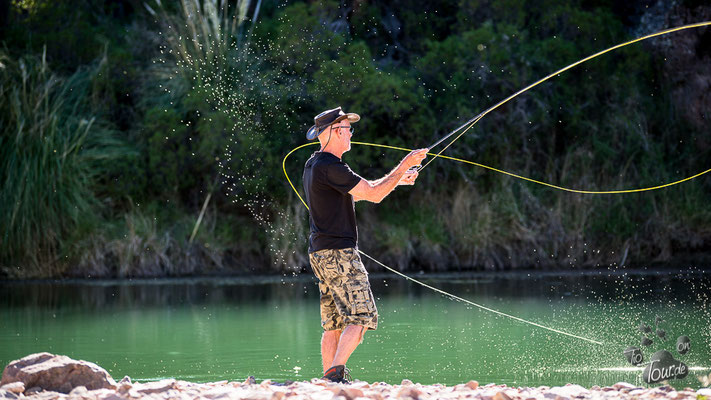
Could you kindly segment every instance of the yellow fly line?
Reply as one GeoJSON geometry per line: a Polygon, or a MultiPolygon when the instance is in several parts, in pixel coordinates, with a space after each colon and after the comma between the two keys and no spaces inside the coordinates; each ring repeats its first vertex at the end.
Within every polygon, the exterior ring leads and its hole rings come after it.
{"type": "MultiPolygon", "coordinates": [[[[530,178],[472,161],[453,157],[428,153],[428,155],[434,155],[448,160],[455,161],[480,167],[516,178],[560,190],[574,193],[585,194],[618,194],[642,192],[655,190],[664,188],[679,184],[693,179],[703,175],[711,171],[711,168],[691,176],[675,181],[655,186],[642,188],[618,190],[596,191],[573,189],[560,186],[530,178]]],[[[299,194],[292,183],[286,170],[286,161],[289,156],[296,151],[307,146],[320,144],[317,142],[313,142],[304,144],[293,149],[284,157],[283,164],[283,171],[287,180],[292,188],[304,205],[306,204],[299,194]]],[[[352,144],[385,148],[402,151],[413,151],[410,149],[374,143],[360,142],[353,141],[352,144]]]]}
{"type": "MultiPolygon", "coordinates": [[[[640,41],[678,31],[711,25],[711,20],[668,29],[654,33],[619,44],[577,61],[545,77],[522,89],[501,101],[480,114],[472,120],[459,127],[430,147],[434,147],[466,126],[455,138],[436,154],[428,153],[433,156],[420,170],[426,167],[437,158],[443,158],[480,167],[516,178],[563,191],[582,194],[618,194],[642,192],[656,190],[679,184],[711,172],[711,168],[691,176],[672,182],[650,187],[632,189],[597,191],[574,189],[564,187],[526,177],[472,161],[440,155],[487,114],[519,95],[531,89],[557,75],[587,61],[614,50],[640,41]]],[[[302,202],[306,206],[305,202],[293,185],[286,171],[286,160],[293,152],[310,145],[317,145],[318,141],[301,145],[291,150],[283,159],[283,171],[289,184],[302,202]]],[[[381,144],[362,142],[352,142],[353,144],[385,148],[403,151],[412,151],[409,149],[381,144]]]]}
{"type": "MultiPolygon", "coordinates": [[[[549,79],[580,64],[611,51],[649,38],[687,29],[711,25],[711,21],[707,21],[669,29],[648,35],[614,46],[573,63],[539,80],[501,101],[450,133],[429,148],[433,148],[457,132],[463,130],[438,153],[427,153],[434,157],[419,170],[423,169],[437,158],[442,158],[476,166],[527,181],[563,191],[584,194],[618,194],[650,191],[665,188],[685,182],[711,172],[711,168],[695,175],[672,182],[656,186],[635,189],[596,191],[572,189],[537,180],[471,161],[442,155],[440,154],[462,136],[487,114],[519,95],[549,79]]],[[[382,263],[365,253],[359,250],[359,252],[378,264],[396,274],[430,289],[484,310],[503,316],[546,330],[600,345],[604,343],[525,320],[472,302],[416,280],[382,263]]],[[[311,142],[296,147],[286,154],[282,162],[283,172],[290,186],[307,209],[309,208],[292,182],[286,170],[286,161],[291,154],[305,147],[320,144],[317,142],[311,142]]],[[[403,151],[413,151],[410,149],[375,143],[357,142],[351,142],[354,144],[403,151]]]]}

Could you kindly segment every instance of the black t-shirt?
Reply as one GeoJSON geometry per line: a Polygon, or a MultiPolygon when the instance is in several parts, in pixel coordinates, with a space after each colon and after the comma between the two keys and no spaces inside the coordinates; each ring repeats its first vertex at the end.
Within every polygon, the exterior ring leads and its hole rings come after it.
{"type": "Polygon", "coordinates": [[[304,168],[303,181],[306,196],[306,200],[310,213],[309,253],[324,249],[334,249],[353,248],[357,247],[357,228],[355,218],[355,208],[353,196],[347,193],[360,182],[361,177],[356,174],[341,160],[333,154],[325,152],[315,152],[307,161],[304,168]]]}

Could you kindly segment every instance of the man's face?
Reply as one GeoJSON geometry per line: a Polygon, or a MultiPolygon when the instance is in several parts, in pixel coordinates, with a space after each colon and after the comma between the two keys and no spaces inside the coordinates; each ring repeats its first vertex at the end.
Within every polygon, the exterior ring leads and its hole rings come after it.
{"type": "Polygon", "coordinates": [[[334,133],[338,136],[341,147],[346,151],[351,150],[351,139],[352,135],[350,122],[346,119],[333,125],[334,133]]]}

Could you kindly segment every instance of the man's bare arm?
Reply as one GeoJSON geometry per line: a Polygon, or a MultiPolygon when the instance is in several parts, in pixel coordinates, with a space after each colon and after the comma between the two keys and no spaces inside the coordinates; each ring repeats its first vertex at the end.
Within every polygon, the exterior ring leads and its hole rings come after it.
{"type": "MultiPolygon", "coordinates": [[[[399,181],[396,186],[407,185],[414,185],[415,180],[418,176],[418,172],[415,170],[409,170],[404,173],[399,181]]],[[[368,182],[371,186],[375,186],[381,183],[385,177],[375,180],[368,180],[368,182]]],[[[364,198],[353,196],[355,202],[365,200],[364,198]]]]}
{"type": "Polygon", "coordinates": [[[363,179],[349,192],[354,197],[354,201],[365,200],[376,203],[380,203],[387,195],[393,191],[410,168],[421,163],[422,160],[426,157],[427,149],[420,149],[412,152],[401,161],[395,169],[382,178],[374,181],[370,181],[363,179]]]}

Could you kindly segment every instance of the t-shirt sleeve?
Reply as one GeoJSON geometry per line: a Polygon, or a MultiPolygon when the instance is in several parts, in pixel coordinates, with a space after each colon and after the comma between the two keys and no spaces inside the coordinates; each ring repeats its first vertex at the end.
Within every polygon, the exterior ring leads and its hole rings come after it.
{"type": "Polygon", "coordinates": [[[327,184],[341,193],[346,194],[360,182],[362,178],[351,170],[348,165],[342,162],[330,164],[326,171],[327,184]]]}

